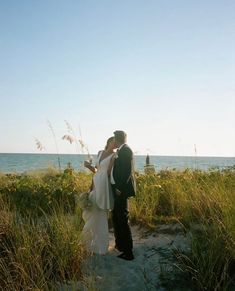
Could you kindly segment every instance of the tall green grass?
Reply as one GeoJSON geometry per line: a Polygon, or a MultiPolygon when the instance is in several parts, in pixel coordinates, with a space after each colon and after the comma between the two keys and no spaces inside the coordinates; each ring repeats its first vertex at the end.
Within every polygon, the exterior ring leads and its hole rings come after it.
{"type": "Polygon", "coordinates": [[[191,238],[191,252],[186,254],[182,253],[177,254],[179,265],[183,272],[188,274],[192,279],[194,286],[200,290],[227,290],[235,283],[235,172],[232,170],[223,170],[225,171],[212,170],[208,172],[184,170],[186,171],[162,171],[157,174],[149,175],[139,175],[137,178],[138,189],[136,199],[131,200],[131,219],[135,222],[151,227],[155,227],[159,221],[177,221],[181,223],[191,238]]]}
{"type": "MultiPolygon", "coordinates": [[[[24,175],[0,175],[0,269],[0,286],[10,290],[56,290],[56,283],[68,280],[78,280],[81,276],[81,262],[86,254],[81,243],[80,232],[83,225],[80,209],[76,207],[74,196],[88,189],[91,182],[91,176],[84,173],[75,172],[68,170],[62,173],[50,169],[47,173],[41,172],[24,175]]],[[[175,221],[181,223],[190,238],[192,250],[188,253],[177,252],[178,267],[182,272],[182,276],[188,275],[192,280],[192,286],[199,290],[228,290],[234,284],[235,252],[235,176],[234,169],[221,171],[213,170],[207,172],[186,170],[185,171],[167,170],[154,174],[145,175],[136,173],[137,187],[137,193],[135,198],[130,199],[130,218],[133,223],[140,224],[155,229],[161,221],[165,223],[175,221]]]]}
{"type": "Polygon", "coordinates": [[[50,171],[46,173],[40,173],[25,175],[0,175],[0,290],[58,290],[57,285],[63,282],[81,280],[81,265],[86,253],[81,240],[81,230],[82,226],[81,211],[75,207],[74,194],[84,191],[89,183],[89,179],[79,174],[66,172],[61,174],[55,171],[50,171]]]}
{"type": "Polygon", "coordinates": [[[32,217],[23,218],[15,212],[2,211],[1,212],[0,226],[2,229],[0,236],[0,282],[1,290],[56,290],[57,283],[69,280],[78,280],[81,275],[81,263],[85,254],[80,237],[79,224],[78,217],[65,215],[59,211],[49,216],[42,217],[37,221],[32,217]]]}

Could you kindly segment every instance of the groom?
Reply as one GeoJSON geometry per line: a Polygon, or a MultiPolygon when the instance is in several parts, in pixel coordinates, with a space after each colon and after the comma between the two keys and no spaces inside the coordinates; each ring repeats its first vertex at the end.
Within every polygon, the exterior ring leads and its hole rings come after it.
{"type": "Polygon", "coordinates": [[[117,130],[114,133],[115,140],[117,148],[117,157],[114,162],[114,164],[111,175],[111,182],[114,195],[114,208],[112,212],[112,216],[114,231],[116,248],[123,253],[117,257],[127,260],[133,260],[134,258],[132,250],[133,248],[133,244],[131,232],[130,227],[128,223],[128,198],[135,195],[136,188],[135,184],[133,164],[133,154],[131,149],[126,143],[126,139],[127,137],[124,131],[117,130]]]}

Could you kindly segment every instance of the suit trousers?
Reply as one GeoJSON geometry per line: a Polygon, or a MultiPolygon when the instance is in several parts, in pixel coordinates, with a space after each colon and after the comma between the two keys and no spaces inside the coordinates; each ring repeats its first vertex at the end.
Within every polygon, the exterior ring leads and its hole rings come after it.
{"type": "Polygon", "coordinates": [[[132,238],[131,231],[128,221],[129,216],[128,205],[128,200],[124,193],[122,193],[119,195],[116,194],[116,190],[115,186],[111,186],[114,194],[114,208],[112,212],[112,219],[113,223],[115,240],[116,246],[117,249],[127,254],[131,253],[133,248],[133,242],[132,238]]]}

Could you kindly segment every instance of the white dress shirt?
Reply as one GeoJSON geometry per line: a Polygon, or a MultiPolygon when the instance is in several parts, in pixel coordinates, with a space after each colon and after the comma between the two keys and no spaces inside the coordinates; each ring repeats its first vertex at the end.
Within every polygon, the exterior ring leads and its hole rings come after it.
{"type": "MultiPolygon", "coordinates": [[[[113,170],[114,164],[111,170],[110,181],[113,186],[115,183],[115,181],[113,175],[113,170]]],[[[116,153],[118,153],[120,150],[125,144],[126,143],[123,144],[118,148],[116,153]]]]}

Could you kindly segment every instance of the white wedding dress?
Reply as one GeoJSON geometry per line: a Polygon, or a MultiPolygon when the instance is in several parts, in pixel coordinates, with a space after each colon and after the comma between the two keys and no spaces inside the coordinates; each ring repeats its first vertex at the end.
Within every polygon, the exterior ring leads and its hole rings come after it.
{"type": "MultiPolygon", "coordinates": [[[[100,162],[97,163],[97,171],[93,178],[93,189],[90,193],[90,199],[93,205],[91,209],[84,209],[82,216],[85,222],[84,227],[82,231],[82,236],[85,244],[88,250],[93,253],[100,254],[105,254],[108,252],[109,242],[108,219],[108,211],[113,208],[114,203],[111,186],[107,172],[113,153],[100,162]]],[[[99,160],[102,153],[100,153],[98,157],[98,162],[99,160]]]]}

